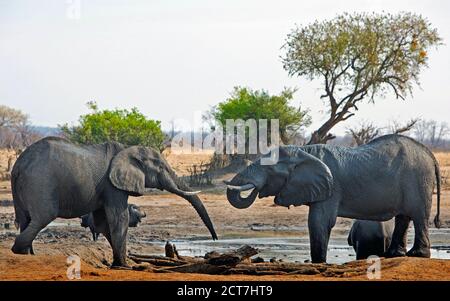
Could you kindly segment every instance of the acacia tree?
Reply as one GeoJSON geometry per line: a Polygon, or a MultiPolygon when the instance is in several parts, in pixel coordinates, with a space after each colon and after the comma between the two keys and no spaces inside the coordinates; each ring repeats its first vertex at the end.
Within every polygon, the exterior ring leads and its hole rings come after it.
{"type": "Polygon", "coordinates": [[[422,16],[411,13],[387,14],[368,13],[342,14],[333,19],[321,22],[317,21],[307,26],[295,28],[288,36],[284,48],[286,52],[282,58],[284,67],[288,72],[290,76],[304,76],[311,80],[316,79],[323,81],[324,94],[320,97],[329,101],[329,117],[322,126],[312,133],[309,144],[323,143],[335,137],[328,132],[338,123],[346,120],[354,115],[362,101],[374,102],[376,96],[384,96],[389,92],[393,92],[396,98],[405,99],[412,91],[414,84],[420,85],[419,76],[422,69],[427,66],[428,56],[428,50],[441,44],[441,40],[436,29],[422,16]]]}

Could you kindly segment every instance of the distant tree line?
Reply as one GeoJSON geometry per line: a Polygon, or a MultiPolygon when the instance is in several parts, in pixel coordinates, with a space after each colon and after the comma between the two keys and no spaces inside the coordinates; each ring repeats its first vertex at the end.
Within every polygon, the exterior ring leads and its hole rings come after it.
{"type": "Polygon", "coordinates": [[[370,122],[363,122],[358,126],[347,129],[347,140],[344,136],[333,144],[342,144],[354,146],[365,144],[382,135],[389,134],[400,134],[412,137],[434,150],[446,150],[450,149],[450,125],[446,122],[440,122],[433,120],[428,120],[415,118],[403,124],[393,120],[387,127],[378,127],[370,122]]]}

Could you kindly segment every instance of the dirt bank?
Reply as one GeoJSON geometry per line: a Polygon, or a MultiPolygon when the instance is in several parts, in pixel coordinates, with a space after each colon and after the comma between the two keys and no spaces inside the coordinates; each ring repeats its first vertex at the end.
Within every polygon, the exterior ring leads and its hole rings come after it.
{"type": "MultiPolygon", "coordinates": [[[[348,264],[348,272],[336,277],[328,277],[313,275],[252,276],[240,275],[210,275],[170,273],[157,273],[142,271],[111,270],[105,267],[95,267],[92,263],[88,263],[83,260],[81,264],[81,280],[169,280],[182,281],[217,280],[240,281],[250,280],[255,281],[272,280],[276,281],[289,280],[368,280],[365,273],[354,274],[353,270],[364,270],[368,264],[364,261],[356,261],[348,264]]],[[[68,266],[66,263],[67,257],[63,255],[41,255],[29,256],[15,255],[2,247],[0,251],[0,280],[67,280],[66,270],[68,266]]],[[[450,260],[410,258],[395,258],[393,259],[382,259],[381,264],[381,280],[450,280],[450,260]]]]}

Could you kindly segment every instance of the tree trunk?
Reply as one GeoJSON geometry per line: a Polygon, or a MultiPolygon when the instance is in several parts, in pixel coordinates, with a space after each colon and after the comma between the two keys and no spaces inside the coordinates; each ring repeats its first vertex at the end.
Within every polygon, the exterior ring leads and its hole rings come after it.
{"type": "Polygon", "coordinates": [[[317,131],[313,132],[309,142],[308,141],[307,145],[318,144],[326,144],[327,142],[328,141],[333,139],[337,137],[333,135],[329,133],[328,133],[339,121],[340,120],[333,117],[329,117],[331,118],[325,122],[317,131]]]}

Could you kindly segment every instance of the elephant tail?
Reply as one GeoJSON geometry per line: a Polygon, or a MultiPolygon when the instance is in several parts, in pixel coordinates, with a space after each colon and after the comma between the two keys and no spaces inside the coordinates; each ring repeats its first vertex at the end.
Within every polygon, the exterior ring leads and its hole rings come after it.
{"type": "Polygon", "coordinates": [[[440,216],[440,210],[441,184],[441,177],[439,165],[436,159],[435,160],[435,173],[437,185],[437,211],[436,215],[434,219],[434,223],[436,228],[440,228],[441,227],[440,216]]]}

